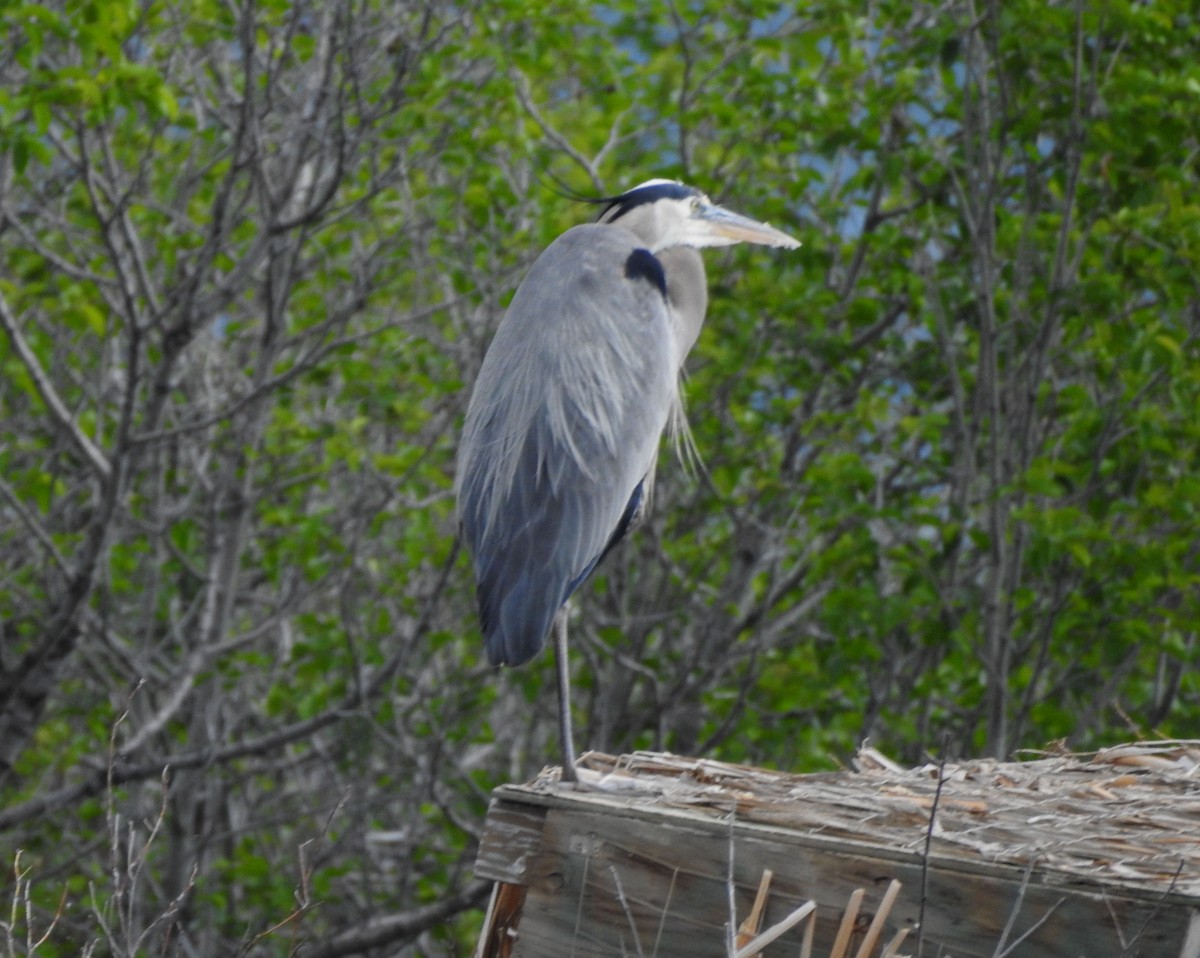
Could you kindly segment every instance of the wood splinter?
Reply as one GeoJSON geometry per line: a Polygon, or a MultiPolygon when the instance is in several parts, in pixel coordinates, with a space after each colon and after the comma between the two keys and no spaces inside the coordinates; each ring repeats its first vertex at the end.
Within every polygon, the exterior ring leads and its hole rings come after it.
{"type": "Polygon", "coordinates": [[[736,950],[734,958],[760,958],[763,949],[815,911],[816,903],[810,900],[793,911],[781,921],[759,934],[758,930],[761,924],[773,874],[770,869],[765,869],[750,913],[739,927],[736,939],[736,950]]]}

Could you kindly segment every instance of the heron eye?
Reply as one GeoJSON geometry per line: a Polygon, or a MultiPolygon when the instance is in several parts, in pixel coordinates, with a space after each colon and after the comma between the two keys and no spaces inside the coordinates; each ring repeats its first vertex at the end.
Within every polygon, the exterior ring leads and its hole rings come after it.
{"type": "Polygon", "coordinates": [[[701,198],[697,196],[693,196],[690,201],[690,211],[694,213],[700,211],[702,204],[701,198]]]}

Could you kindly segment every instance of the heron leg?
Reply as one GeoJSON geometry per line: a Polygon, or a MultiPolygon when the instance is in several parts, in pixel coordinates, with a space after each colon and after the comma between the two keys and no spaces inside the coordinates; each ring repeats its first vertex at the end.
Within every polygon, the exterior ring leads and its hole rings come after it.
{"type": "Polygon", "coordinates": [[[568,607],[565,603],[558,611],[555,617],[553,626],[558,692],[560,737],[563,755],[562,780],[568,782],[579,782],[575,767],[576,757],[573,739],[570,699],[570,685],[567,632],[568,607]]]}

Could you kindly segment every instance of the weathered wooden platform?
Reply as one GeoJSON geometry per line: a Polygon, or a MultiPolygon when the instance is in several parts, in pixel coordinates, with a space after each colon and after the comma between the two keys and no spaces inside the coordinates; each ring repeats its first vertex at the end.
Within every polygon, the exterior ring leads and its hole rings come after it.
{"type": "MultiPolygon", "coordinates": [[[[729,956],[731,932],[749,912],[764,871],[773,872],[763,926],[778,922],[809,900],[817,903],[813,928],[804,921],[762,951],[764,957],[802,954],[804,932],[815,935],[814,955],[837,953],[840,916],[857,888],[866,892],[856,919],[847,923],[861,940],[893,879],[903,884],[872,937],[882,943],[923,920],[923,953],[958,957],[985,956],[1200,958],[1200,741],[1127,744],[1088,755],[1044,755],[1028,762],[978,761],[906,770],[869,751],[859,754],[856,771],[797,775],[654,753],[611,756],[591,752],[580,759],[581,790],[558,782],[558,770],[549,770],[528,786],[503,786],[494,792],[475,874],[499,882],[477,955],[519,958],[614,956],[729,956]]],[[[861,958],[881,954],[870,941],[840,953],[861,958]]],[[[916,932],[912,930],[901,953],[915,954],[916,932]]]]}

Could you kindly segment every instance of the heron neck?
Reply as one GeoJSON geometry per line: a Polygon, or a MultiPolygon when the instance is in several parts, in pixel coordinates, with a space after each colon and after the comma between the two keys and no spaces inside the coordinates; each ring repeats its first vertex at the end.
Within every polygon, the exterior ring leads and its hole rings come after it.
{"type": "Polygon", "coordinates": [[[701,256],[695,249],[678,245],[661,251],[656,255],[663,267],[666,279],[667,294],[676,328],[676,341],[679,348],[679,360],[681,364],[698,337],[704,320],[707,304],[707,286],[705,270],[701,256]]]}

